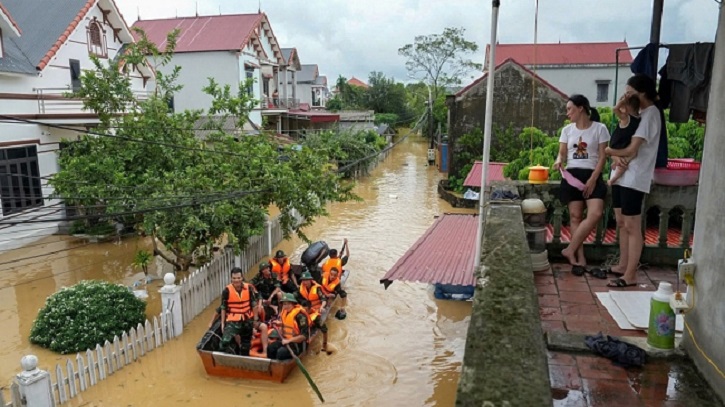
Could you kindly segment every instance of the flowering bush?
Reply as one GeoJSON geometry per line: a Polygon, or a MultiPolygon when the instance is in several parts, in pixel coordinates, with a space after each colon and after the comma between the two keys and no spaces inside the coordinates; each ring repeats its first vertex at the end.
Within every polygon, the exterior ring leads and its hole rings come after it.
{"type": "Polygon", "coordinates": [[[71,287],[65,287],[48,298],[45,305],[40,311],[31,329],[30,342],[63,354],[83,351],[94,348],[98,343],[102,343],[106,340],[112,341],[115,335],[120,336],[126,331],[145,320],[145,303],[137,298],[124,286],[101,281],[82,281],[71,287]]]}

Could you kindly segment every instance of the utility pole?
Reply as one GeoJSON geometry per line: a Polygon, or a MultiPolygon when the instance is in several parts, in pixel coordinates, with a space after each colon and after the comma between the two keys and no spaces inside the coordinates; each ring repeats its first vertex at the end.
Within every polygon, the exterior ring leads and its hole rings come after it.
{"type": "Polygon", "coordinates": [[[426,84],[428,91],[428,115],[429,123],[428,128],[430,140],[430,149],[434,149],[434,139],[433,122],[434,124],[433,115],[433,109],[432,94],[430,86],[426,84]]]}

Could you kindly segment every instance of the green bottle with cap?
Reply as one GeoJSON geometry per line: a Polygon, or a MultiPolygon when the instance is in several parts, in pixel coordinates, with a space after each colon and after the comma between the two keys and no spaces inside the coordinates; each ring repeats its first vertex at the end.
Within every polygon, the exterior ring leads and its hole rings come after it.
{"type": "Polygon", "coordinates": [[[649,325],[647,339],[647,343],[654,348],[667,350],[674,349],[675,339],[675,325],[676,315],[670,304],[670,298],[674,295],[672,285],[667,282],[660,282],[658,289],[652,296],[650,304],[650,308],[649,325]]]}

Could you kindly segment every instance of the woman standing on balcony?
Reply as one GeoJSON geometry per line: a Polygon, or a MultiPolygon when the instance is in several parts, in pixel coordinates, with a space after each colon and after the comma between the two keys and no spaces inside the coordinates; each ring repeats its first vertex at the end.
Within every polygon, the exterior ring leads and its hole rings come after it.
{"type": "Polygon", "coordinates": [[[658,148],[661,128],[663,124],[658,108],[655,104],[657,97],[655,80],[643,74],[636,74],[629,79],[625,88],[626,97],[639,97],[641,121],[628,147],[621,149],[606,148],[606,154],[612,156],[619,166],[628,170],[612,185],[612,199],[617,225],[620,231],[619,241],[620,251],[619,264],[613,267],[610,273],[622,276],[611,281],[607,286],[614,287],[625,287],[637,285],[637,270],[643,246],[642,215],[642,206],[645,194],[649,193],[654,171],[658,148]],[[628,161],[623,157],[635,157],[628,161]]]}
{"type": "MultiPolygon", "coordinates": [[[[565,165],[567,171],[585,186],[580,190],[565,180],[561,180],[560,201],[568,207],[569,212],[571,237],[569,246],[560,252],[572,265],[572,273],[581,276],[586,270],[586,262],[583,245],[584,241],[602,217],[607,189],[601,174],[606,161],[605,149],[611,137],[605,125],[598,122],[599,116],[597,110],[592,108],[587,98],[579,94],[570,96],[566,106],[567,117],[572,122],[563,128],[561,133],[559,153],[552,168],[557,171],[565,165]],[[587,217],[583,219],[584,208],[587,208],[587,217]]],[[[597,277],[606,278],[606,274],[597,277]]]]}

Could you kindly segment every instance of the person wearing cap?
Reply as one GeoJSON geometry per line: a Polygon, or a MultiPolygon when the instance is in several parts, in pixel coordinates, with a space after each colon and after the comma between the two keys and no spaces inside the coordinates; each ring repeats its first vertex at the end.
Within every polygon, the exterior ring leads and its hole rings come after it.
{"type": "Polygon", "coordinates": [[[267,348],[267,355],[269,359],[286,360],[292,358],[291,350],[298,356],[304,349],[304,344],[309,336],[309,318],[305,310],[299,305],[293,293],[284,293],[280,300],[282,307],[279,321],[276,321],[277,328],[282,337],[281,341],[271,342],[267,348]]]}
{"type": "Polygon", "coordinates": [[[347,292],[342,289],[341,282],[339,275],[340,273],[338,269],[333,267],[330,271],[329,277],[323,277],[322,287],[325,295],[332,300],[338,295],[341,299],[341,305],[335,315],[339,319],[346,319],[346,313],[345,308],[346,304],[347,292]]]}
{"type": "Polygon", "coordinates": [[[276,275],[272,273],[270,265],[266,261],[259,264],[259,273],[251,280],[251,284],[255,286],[258,294],[258,315],[260,315],[260,320],[265,321],[277,315],[279,297],[281,297],[282,292],[280,288],[281,284],[276,275]]]}
{"type": "Polygon", "coordinates": [[[309,307],[318,312],[322,308],[326,307],[327,303],[327,297],[324,292],[322,286],[317,283],[309,272],[305,271],[301,275],[300,279],[301,281],[298,293],[298,301],[305,307],[309,307]]]}
{"type": "Polygon", "coordinates": [[[231,271],[231,283],[224,288],[222,292],[221,309],[221,321],[222,339],[220,342],[220,350],[234,353],[231,343],[232,339],[236,341],[240,349],[240,354],[247,357],[251,348],[251,343],[254,327],[259,321],[257,313],[256,302],[257,294],[253,285],[244,282],[242,269],[238,267],[234,267],[231,271]]]}
{"type": "Polygon", "coordinates": [[[271,271],[276,274],[281,282],[282,291],[294,293],[298,288],[299,285],[294,274],[290,272],[291,270],[291,265],[284,251],[278,250],[275,255],[275,257],[270,260],[271,271]]]}
{"type": "Polygon", "coordinates": [[[330,271],[333,267],[338,269],[339,271],[343,271],[344,267],[347,263],[349,259],[349,246],[347,237],[344,240],[343,246],[339,253],[336,249],[331,249],[329,252],[329,256],[328,260],[324,263],[322,267],[322,271],[321,282],[325,277],[329,277],[330,271]]]}

